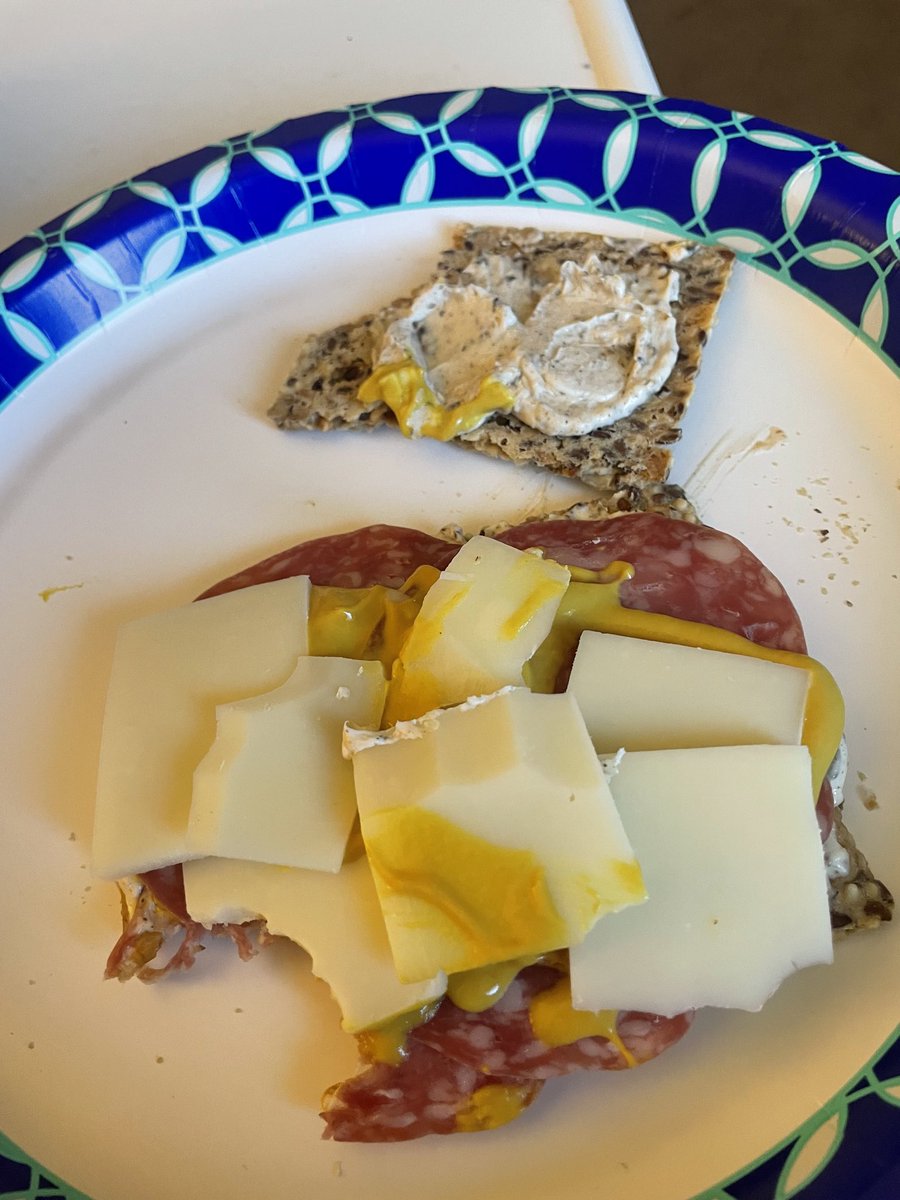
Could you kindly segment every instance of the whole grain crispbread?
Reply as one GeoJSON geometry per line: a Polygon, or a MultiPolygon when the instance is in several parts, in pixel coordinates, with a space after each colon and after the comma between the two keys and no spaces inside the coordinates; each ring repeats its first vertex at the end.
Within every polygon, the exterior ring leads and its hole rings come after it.
{"type": "MultiPolygon", "coordinates": [[[[677,520],[698,524],[700,520],[695,508],[680,486],[667,483],[631,485],[615,490],[607,489],[584,500],[578,501],[565,508],[549,511],[541,509],[518,515],[515,519],[490,524],[476,531],[487,536],[496,536],[502,532],[526,521],[583,520],[603,520],[638,512],[652,512],[677,520]]],[[[441,530],[442,535],[463,542],[470,534],[465,534],[455,526],[448,526],[441,530]]]]}
{"type": "Polygon", "coordinates": [[[847,853],[847,873],[830,882],[829,896],[832,930],[836,936],[863,929],[872,929],[893,918],[894,898],[884,883],[875,877],[864,854],[859,849],[844,820],[841,808],[836,806],[834,812],[834,832],[837,842],[847,853]]]}
{"type": "Polygon", "coordinates": [[[326,431],[348,427],[370,428],[394,417],[383,403],[363,404],[357,397],[358,388],[371,371],[373,354],[387,326],[402,313],[409,302],[405,299],[398,299],[377,312],[319,334],[310,335],[302,342],[293,367],[268,414],[280,428],[326,431]]]}
{"type": "MultiPolygon", "coordinates": [[[[641,279],[669,268],[680,274],[680,298],[673,306],[679,350],[678,359],[664,386],[632,415],[585,435],[557,436],[542,434],[508,414],[499,414],[456,439],[459,444],[493,457],[540,467],[564,476],[578,478],[600,492],[615,493],[665,481],[671,465],[671,446],[680,438],[680,422],[692,393],[704,348],[735,259],[730,250],[682,241],[658,243],[583,233],[547,233],[532,229],[459,226],[452,246],[441,255],[432,281],[467,282],[467,271],[486,255],[507,255],[535,294],[558,277],[560,265],[567,260],[583,262],[594,253],[612,273],[622,274],[639,289],[641,279]]],[[[304,339],[292,370],[268,414],[281,428],[316,430],[367,428],[396,421],[382,402],[362,403],[356,390],[371,369],[384,329],[407,309],[410,301],[403,297],[353,323],[304,339]]]]}

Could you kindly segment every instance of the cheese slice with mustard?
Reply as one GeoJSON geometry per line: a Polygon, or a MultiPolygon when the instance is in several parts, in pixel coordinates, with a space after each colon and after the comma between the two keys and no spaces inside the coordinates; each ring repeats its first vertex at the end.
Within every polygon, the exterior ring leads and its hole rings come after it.
{"type": "Polygon", "coordinates": [[[479,535],[464,544],[429,590],[394,663],[384,716],[385,725],[414,718],[434,709],[457,704],[474,695],[489,694],[507,685],[522,686],[524,666],[549,633],[560,602],[569,584],[570,570],[533,551],[523,551],[479,535]]]}
{"type": "Polygon", "coordinates": [[[522,687],[510,689],[402,724],[384,732],[348,731],[344,744],[352,758],[362,832],[399,977],[410,982],[577,944],[602,915],[645,900],[643,879],[578,708],[570,695],[537,695],[522,687]]]}

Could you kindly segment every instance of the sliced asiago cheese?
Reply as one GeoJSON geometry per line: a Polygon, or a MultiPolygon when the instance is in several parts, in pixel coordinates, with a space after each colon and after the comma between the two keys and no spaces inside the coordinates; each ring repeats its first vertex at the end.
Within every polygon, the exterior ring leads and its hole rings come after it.
{"type": "Polygon", "coordinates": [[[350,1033],[369,1028],[440,997],[447,986],[443,976],[413,984],[403,984],[397,979],[371,874],[365,856],[358,857],[335,874],[218,858],[197,859],[184,865],[186,907],[193,918],[208,927],[221,922],[242,922],[263,917],[271,934],[284,936],[303,947],[311,955],[313,972],[328,984],[343,1014],[342,1027],[350,1033]]]}
{"type": "Polygon", "coordinates": [[[644,873],[649,897],[647,904],[612,915],[599,922],[569,956],[574,1007],[587,1010],[628,1009],[670,1015],[707,1005],[757,1011],[788,975],[798,968],[832,961],[832,940],[823,854],[812,794],[810,759],[806,746],[745,746],[624,753],[611,780],[611,791],[644,873]]]}
{"type": "Polygon", "coordinates": [[[187,858],[186,837],[194,768],[210,747],[216,731],[216,705],[268,691],[284,682],[307,649],[309,578],[297,577],[243,589],[129,622],[120,629],[114,655],[104,717],[99,766],[93,845],[93,868],[99,876],[109,878],[133,875],[187,858]]]}
{"type": "Polygon", "coordinates": [[[381,718],[386,684],[381,663],[329,657],[300,657],[291,676],[279,687],[256,697],[217,707],[217,738],[195,770],[186,845],[189,855],[211,855],[335,872],[340,869],[348,837],[357,813],[352,768],[340,754],[344,722],[377,726],[381,718]]]}
{"type": "Polygon", "coordinates": [[[806,669],[718,651],[590,631],[581,634],[567,689],[578,703],[598,753],[606,755],[619,749],[634,750],[695,748],[713,746],[800,743],[810,677],[806,669]]]}
{"type": "Polygon", "coordinates": [[[532,552],[522,551],[479,535],[466,542],[428,592],[395,666],[385,714],[386,724],[417,717],[433,709],[460,703],[470,696],[491,693],[503,687],[523,684],[523,667],[547,635],[570,578],[569,570],[532,552]]]}
{"type": "Polygon", "coordinates": [[[353,762],[362,831],[400,979],[413,981],[577,944],[601,915],[645,899],[641,875],[578,709],[570,696],[534,694],[523,688],[512,689],[408,722],[380,734],[356,734],[346,740],[353,762]]]}

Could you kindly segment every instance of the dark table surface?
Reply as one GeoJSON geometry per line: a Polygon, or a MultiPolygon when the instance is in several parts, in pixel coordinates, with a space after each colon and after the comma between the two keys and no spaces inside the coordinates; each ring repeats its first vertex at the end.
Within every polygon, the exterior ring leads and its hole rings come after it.
{"type": "Polygon", "coordinates": [[[900,171],[900,0],[628,0],[629,6],[665,95],[693,97],[727,108],[738,109],[838,141],[900,171]]]}

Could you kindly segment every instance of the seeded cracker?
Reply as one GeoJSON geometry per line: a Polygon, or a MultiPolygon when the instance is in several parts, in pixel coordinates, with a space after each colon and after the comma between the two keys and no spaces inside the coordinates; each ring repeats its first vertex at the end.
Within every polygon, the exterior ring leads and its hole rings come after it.
{"type": "MultiPolygon", "coordinates": [[[[658,243],[577,233],[545,233],[532,229],[459,226],[452,247],[443,253],[431,282],[466,283],[468,270],[483,254],[503,254],[512,259],[536,294],[557,278],[563,261],[582,262],[595,253],[609,270],[634,281],[664,268],[677,270],[681,278],[680,299],[673,306],[679,350],[678,360],[663,388],[633,414],[586,435],[562,437],[538,433],[511,415],[499,414],[455,440],[486,455],[541,467],[561,475],[580,479],[606,498],[608,512],[647,508],[644,491],[649,487],[657,505],[671,464],[671,446],[680,438],[680,422],[691,395],[705,345],[735,259],[729,250],[682,241],[658,243]]],[[[268,415],[284,429],[326,430],[394,424],[393,414],[380,402],[365,404],[357,399],[357,387],[370,372],[384,329],[409,307],[405,297],[355,322],[305,339],[296,362],[268,415]]],[[[670,499],[683,500],[683,494],[676,488],[670,499]]]]}
{"type": "Polygon", "coordinates": [[[847,873],[829,882],[829,901],[832,929],[836,936],[859,930],[877,928],[881,923],[893,919],[894,898],[884,883],[875,877],[865,857],[845,824],[840,807],[836,806],[834,812],[834,832],[837,843],[847,854],[847,873]]]}

